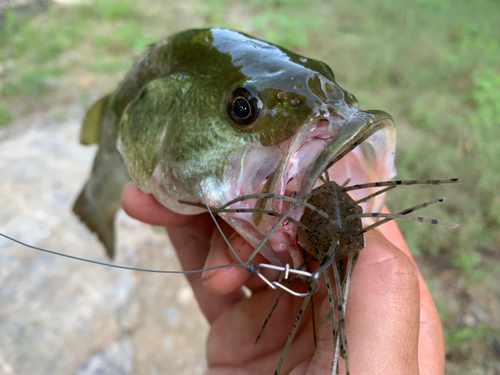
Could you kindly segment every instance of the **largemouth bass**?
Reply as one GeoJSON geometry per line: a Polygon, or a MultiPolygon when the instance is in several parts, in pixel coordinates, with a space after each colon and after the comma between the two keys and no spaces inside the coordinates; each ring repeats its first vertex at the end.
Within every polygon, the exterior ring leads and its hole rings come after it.
{"type": "MultiPolygon", "coordinates": [[[[179,204],[179,199],[219,207],[240,196],[256,193],[284,194],[287,189],[296,191],[299,197],[303,197],[313,189],[318,178],[329,166],[334,165],[334,179],[342,183],[349,177],[353,183],[391,179],[394,175],[395,128],[390,114],[375,110],[363,111],[358,108],[356,98],[337,85],[332,71],[325,63],[300,56],[283,48],[232,30],[214,28],[184,31],[152,45],[137,61],[128,75],[116,91],[97,102],[88,112],[81,129],[81,142],[87,144],[99,142],[99,146],[90,177],[74,205],[74,210],[91,230],[95,231],[111,257],[114,253],[114,216],[119,206],[120,194],[124,184],[132,178],[144,192],[153,194],[160,203],[179,214],[196,214],[202,212],[200,208],[179,204]]],[[[282,225],[262,248],[261,253],[273,264],[299,263],[301,259],[295,225],[282,225]]],[[[222,217],[252,245],[257,246],[277,219],[254,213],[241,214],[223,213],[222,217]]],[[[258,207],[283,214],[289,206],[285,201],[259,198],[235,203],[232,208],[258,207]]],[[[383,195],[371,200],[369,211],[377,211],[382,205],[383,195]]],[[[299,208],[291,215],[299,220],[304,208],[299,208]]]]}

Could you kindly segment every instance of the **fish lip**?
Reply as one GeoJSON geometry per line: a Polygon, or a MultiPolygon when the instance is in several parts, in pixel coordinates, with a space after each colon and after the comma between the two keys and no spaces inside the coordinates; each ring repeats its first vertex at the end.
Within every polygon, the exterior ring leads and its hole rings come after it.
{"type": "MultiPolygon", "coordinates": [[[[356,108],[343,122],[339,124],[339,131],[334,135],[325,135],[324,141],[328,143],[305,172],[305,177],[301,177],[300,189],[298,192],[298,198],[302,198],[311,192],[320,175],[327,169],[340,160],[373,134],[378,131],[388,127],[394,128],[394,122],[391,115],[386,112],[378,110],[360,110],[356,108]],[[327,141],[327,138],[332,139],[327,141]]],[[[283,174],[287,173],[290,169],[290,166],[282,163],[271,175],[260,193],[275,193],[280,194],[281,192],[275,190],[277,184],[274,180],[281,180],[281,185],[286,185],[283,174]]],[[[319,129],[320,123],[325,121],[329,121],[327,117],[322,117],[313,121],[319,129]]],[[[265,198],[260,198],[256,206],[263,208],[265,204],[265,198]]],[[[306,137],[303,142],[295,151],[297,151],[311,139],[306,137]]],[[[330,121],[336,121],[342,113],[337,113],[334,119],[330,118],[330,121]]],[[[258,225],[258,220],[254,220],[254,224],[258,225]]],[[[350,107],[351,111],[355,107],[350,107]]]]}
{"type": "Polygon", "coordinates": [[[385,111],[377,110],[359,110],[351,115],[342,126],[340,131],[326,148],[321,153],[316,159],[308,172],[301,185],[298,197],[302,198],[311,192],[316,182],[322,173],[341,159],[376,132],[388,127],[394,128],[394,122],[392,116],[385,111]]]}

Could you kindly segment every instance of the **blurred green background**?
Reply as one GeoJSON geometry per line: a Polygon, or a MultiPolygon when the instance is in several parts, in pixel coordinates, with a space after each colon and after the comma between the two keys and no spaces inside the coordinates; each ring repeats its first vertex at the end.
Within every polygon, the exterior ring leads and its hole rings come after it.
{"type": "Polygon", "coordinates": [[[325,62],[332,68],[340,85],[358,98],[361,108],[385,109],[395,117],[398,131],[398,178],[461,178],[462,186],[403,187],[388,194],[387,203],[391,210],[399,210],[441,195],[448,199],[445,204],[427,209],[425,216],[460,223],[457,231],[408,221],[400,225],[434,296],[443,321],[447,348],[447,374],[500,374],[500,195],[500,148],[495,144],[500,135],[500,2],[496,0],[378,0],[338,1],[258,0],[236,1],[210,0],[157,0],[31,1],[11,0],[0,4],[0,127],[26,126],[22,119],[44,114],[57,123],[84,113],[67,112],[66,107],[79,102],[82,111],[101,96],[113,90],[148,44],[183,29],[213,26],[234,28],[325,62]]]}

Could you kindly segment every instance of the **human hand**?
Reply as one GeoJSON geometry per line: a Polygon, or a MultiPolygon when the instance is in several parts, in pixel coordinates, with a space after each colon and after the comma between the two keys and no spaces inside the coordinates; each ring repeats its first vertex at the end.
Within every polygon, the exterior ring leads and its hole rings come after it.
{"type": "MultiPolygon", "coordinates": [[[[366,248],[362,250],[352,275],[346,314],[346,322],[351,374],[444,374],[444,348],[441,324],[430,294],[395,223],[390,222],[366,234],[366,248]]],[[[200,306],[211,327],[207,343],[208,374],[272,374],[303,300],[285,293],[273,314],[259,342],[254,346],[255,336],[278,292],[269,290],[260,278],[247,272],[243,267],[230,267],[202,273],[186,275],[193,289],[200,306]],[[253,292],[251,298],[246,298],[240,288],[244,284],[253,292]]],[[[122,206],[130,216],[150,224],[165,226],[184,270],[200,269],[236,262],[209,215],[186,216],[174,213],[161,205],[150,195],[142,193],[135,184],[129,183],[122,192],[122,206]]],[[[329,374],[333,355],[332,328],[326,317],[330,309],[326,288],[323,282],[314,298],[316,310],[317,348],[313,345],[310,307],[306,311],[282,368],[282,374],[329,374]]],[[[246,259],[253,249],[226,224],[220,221],[221,226],[241,258],[246,259]]],[[[259,254],[252,263],[257,264],[265,261],[259,254]]],[[[302,282],[298,279],[291,288],[300,288],[302,282]]]]}

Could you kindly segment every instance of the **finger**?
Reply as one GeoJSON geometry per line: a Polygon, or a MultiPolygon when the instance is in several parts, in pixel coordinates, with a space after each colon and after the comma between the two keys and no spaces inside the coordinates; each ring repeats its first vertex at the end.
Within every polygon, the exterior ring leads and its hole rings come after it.
{"type": "Polygon", "coordinates": [[[351,372],[357,374],[418,374],[418,347],[420,300],[417,269],[411,260],[377,231],[370,231],[366,236],[367,247],[361,252],[352,276],[346,316],[347,332],[351,372]]]}
{"type": "Polygon", "coordinates": [[[420,312],[419,350],[418,355],[419,359],[420,375],[442,375],[445,371],[445,352],[443,330],[439,316],[433,300],[427,287],[421,276],[419,278],[421,289],[420,312]]]}
{"type": "MultiPolygon", "coordinates": [[[[207,215],[196,215],[188,216],[175,213],[162,206],[152,195],[143,193],[135,183],[128,183],[123,191],[121,198],[122,206],[127,214],[136,219],[154,225],[166,226],[172,243],[176,251],[183,270],[202,270],[210,248],[210,240],[214,226],[211,217],[207,215]]],[[[231,306],[243,297],[242,293],[238,291],[224,296],[218,296],[210,293],[204,288],[200,273],[185,275],[192,287],[201,309],[210,323],[219,315],[221,311],[231,306]]]]}
{"type": "MultiPolygon", "coordinates": [[[[268,286],[256,275],[252,275],[252,273],[244,267],[228,267],[204,272],[202,278],[204,282],[204,286],[211,292],[217,294],[223,294],[230,293],[241,288],[244,284],[252,290],[256,290],[268,286]]],[[[250,256],[254,249],[242,236],[235,232],[228,237],[229,247],[219,232],[215,232],[212,241],[211,249],[204,267],[209,268],[227,264],[231,264],[243,262],[250,256]]],[[[266,261],[262,255],[257,254],[250,263],[255,266],[266,261]]],[[[259,271],[270,280],[274,280],[277,276],[275,272],[270,273],[265,270],[259,271]]]]}
{"type": "MultiPolygon", "coordinates": [[[[263,332],[259,341],[256,346],[254,341],[270,306],[275,302],[278,292],[267,289],[253,294],[251,298],[243,300],[232,309],[221,315],[219,319],[215,321],[207,341],[207,360],[210,374],[229,374],[244,373],[242,364],[248,364],[252,369],[252,374],[272,374],[289,334],[303,300],[285,293],[267,323],[267,327],[263,332]]],[[[289,353],[288,358],[303,358],[311,355],[314,348],[312,333],[310,324],[310,309],[307,309],[304,315],[303,324],[300,325],[289,353]]],[[[290,373],[284,367],[282,373],[290,373]]],[[[295,283],[301,284],[301,280],[296,280],[295,283]]],[[[295,288],[295,284],[290,287],[295,288]]]]}
{"type": "MultiPolygon", "coordinates": [[[[207,271],[202,274],[202,278],[205,288],[211,292],[217,294],[226,294],[234,291],[240,288],[252,275],[245,267],[228,267],[207,271]]],[[[208,268],[217,267],[221,265],[239,263],[240,262],[229,248],[221,234],[217,230],[212,237],[211,249],[206,262],[203,268],[208,268]]],[[[243,255],[243,253],[248,253],[248,247],[251,253],[251,246],[239,235],[235,233],[228,238],[229,243],[236,254],[243,255]]]]}
{"type": "MultiPolygon", "coordinates": [[[[444,374],[445,362],[445,353],[443,332],[440,318],[431,295],[424,280],[419,271],[418,275],[419,279],[420,297],[420,317],[419,346],[418,350],[420,374],[424,375],[444,374]]],[[[413,260],[413,258],[396,223],[392,221],[380,227],[381,232],[385,235],[385,237],[400,249],[413,260]]],[[[383,212],[388,212],[385,206],[383,212]]]]}
{"type": "Polygon", "coordinates": [[[130,182],[123,189],[121,197],[121,204],[126,213],[131,217],[149,224],[166,226],[175,225],[185,225],[192,221],[193,216],[182,215],[171,211],[162,205],[155,199],[153,195],[142,192],[134,182],[130,182]]]}
{"type": "MultiPolygon", "coordinates": [[[[347,303],[346,321],[350,374],[418,374],[418,362],[419,296],[417,270],[409,258],[385,239],[383,235],[374,229],[365,235],[366,247],[361,252],[357,263],[353,270],[347,303]]],[[[317,339],[318,347],[306,374],[326,373],[329,371],[333,354],[331,325],[324,318],[330,311],[329,299],[325,299],[320,310],[320,323],[317,339]]],[[[340,373],[344,373],[344,361],[339,361],[340,373]]],[[[295,370],[303,370],[304,363],[295,370]]]]}
{"type": "MultiPolygon", "coordinates": [[[[180,262],[184,270],[202,269],[206,262],[211,243],[207,243],[191,233],[189,229],[185,227],[171,227],[166,228],[168,233],[176,251],[180,262]]],[[[200,272],[186,275],[189,282],[197,299],[201,309],[210,324],[219,316],[221,312],[231,307],[245,296],[240,290],[224,295],[217,295],[210,292],[204,287],[200,272]]]]}
{"type": "Polygon", "coordinates": [[[152,225],[165,226],[184,226],[194,228],[190,231],[209,243],[212,232],[211,219],[208,215],[184,215],[173,212],[162,205],[155,199],[153,195],[142,192],[134,182],[130,182],[124,188],[121,195],[121,205],[125,212],[130,216],[138,220],[152,225]]]}

